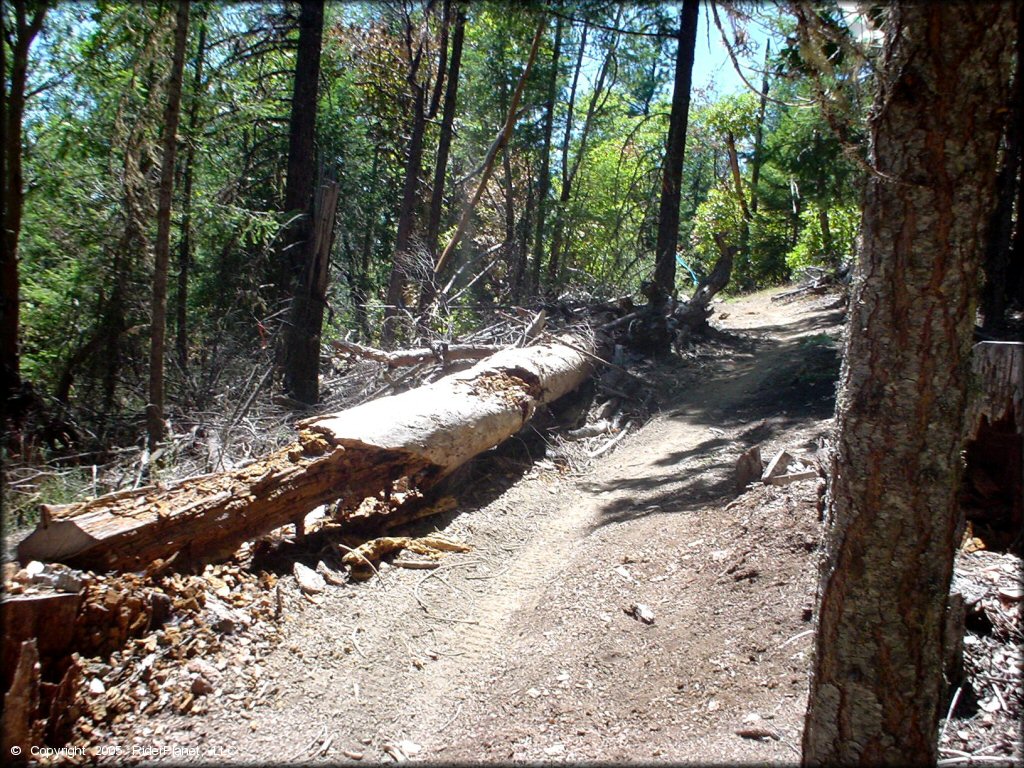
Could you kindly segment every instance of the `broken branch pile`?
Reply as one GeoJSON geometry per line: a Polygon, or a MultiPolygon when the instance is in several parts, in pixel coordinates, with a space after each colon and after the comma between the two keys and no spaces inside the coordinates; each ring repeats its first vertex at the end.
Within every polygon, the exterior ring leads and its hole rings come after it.
{"type": "Polygon", "coordinates": [[[230,555],[239,544],[292,521],[300,525],[304,515],[317,506],[340,498],[355,504],[402,486],[422,493],[476,455],[515,435],[530,419],[539,405],[550,403],[578,387],[591,373],[593,340],[575,337],[525,348],[503,350],[471,368],[428,385],[377,400],[337,413],[301,422],[298,442],[239,469],[186,479],[170,487],[151,486],[61,507],[44,507],[39,526],[17,548],[20,560],[56,560],[93,569],[139,570],[159,558],[181,557],[184,561],[203,561],[230,555]]]}

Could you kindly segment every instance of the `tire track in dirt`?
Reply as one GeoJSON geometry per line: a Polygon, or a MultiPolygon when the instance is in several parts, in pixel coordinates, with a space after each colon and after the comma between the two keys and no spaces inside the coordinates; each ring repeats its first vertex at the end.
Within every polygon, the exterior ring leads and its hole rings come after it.
{"type": "MultiPolygon", "coordinates": [[[[819,330],[814,312],[804,306],[775,306],[763,297],[729,305],[736,327],[763,335],[753,354],[726,354],[700,369],[706,371],[671,407],[578,475],[563,476],[544,461],[508,485],[495,475],[473,479],[490,489],[481,504],[444,519],[423,522],[423,534],[436,527],[474,546],[472,553],[448,556],[436,572],[411,571],[390,567],[366,584],[329,592],[323,604],[312,606],[287,582],[286,639],[267,661],[265,676],[275,694],[245,713],[226,701],[221,712],[202,723],[196,739],[210,743],[247,743],[248,750],[238,758],[258,762],[286,759],[337,762],[345,751],[362,754],[364,760],[388,760],[386,747],[407,740],[423,746],[421,757],[445,758],[473,743],[473,733],[527,727],[515,720],[509,691],[520,701],[530,686],[522,671],[547,653],[550,661],[592,652],[572,630],[592,632],[603,627],[596,614],[576,615],[574,605],[551,617],[550,601],[564,583],[579,582],[586,569],[599,567],[611,590],[621,588],[609,567],[622,561],[617,523],[644,517],[653,498],[687,499],[730,472],[728,459],[747,415],[729,411],[748,399],[797,349],[798,336],[819,330]],[[304,748],[332,736],[334,747],[323,756],[304,748]],[[557,646],[555,629],[568,630],[567,646],[557,646]],[[728,416],[728,437],[710,429],[728,416]],[[599,551],[600,563],[586,560],[599,551]]],[[[615,604],[601,609],[617,613],[616,622],[624,621],[615,604]]]]}
{"type": "MultiPolygon", "coordinates": [[[[552,495],[550,504],[523,548],[509,556],[510,564],[491,580],[483,581],[487,589],[467,593],[459,615],[471,622],[449,625],[445,637],[450,655],[425,670],[420,691],[409,701],[399,722],[418,723],[402,736],[435,749],[445,741],[442,731],[458,720],[463,702],[487,689],[488,673],[507,663],[515,664],[514,639],[508,635],[517,618],[529,614],[544,597],[547,587],[573,564],[574,551],[602,524],[602,510],[631,504],[643,493],[634,485],[639,478],[648,487],[676,488],[685,493],[687,480],[702,472],[710,458],[733,444],[734,440],[717,440],[705,422],[709,413],[727,413],[750,397],[771,376],[787,364],[792,348],[760,347],[747,359],[723,361],[669,413],[661,415],[619,446],[615,453],[593,465],[572,482],[561,481],[562,492],[552,495]],[[690,453],[690,460],[682,466],[665,461],[668,456],[690,453]],[[679,470],[696,463],[693,472],[679,470]],[[424,721],[423,712],[433,713],[424,721]]],[[[808,313],[763,302],[739,318],[740,324],[752,317],[771,328],[763,339],[774,343],[789,342],[811,332],[800,325],[808,313]]],[[[472,582],[462,578],[460,588],[472,582]]]]}

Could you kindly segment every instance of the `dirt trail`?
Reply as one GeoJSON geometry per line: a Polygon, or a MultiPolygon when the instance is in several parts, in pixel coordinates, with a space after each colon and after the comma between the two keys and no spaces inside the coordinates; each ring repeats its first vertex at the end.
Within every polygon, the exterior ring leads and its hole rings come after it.
{"type": "Polygon", "coordinates": [[[158,715],[125,723],[118,736],[124,744],[202,746],[198,759],[246,762],[385,760],[401,752],[414,759],[472,762],[520,760],[795,761],[804,705],[815,553],[818,541],[817,480],[780,488],[759,486],[736,499],[731,471],[740,452],[757,443],[767,455],[782,447],[813,452],[831,414],[840,316],[829,297],[775,303],[764,293],[719,305],[719,327],[742,334],[744,340],[696,355],[683,366],[659,416],[579,474],[570,473],[558,462],[543,459],[518,478],[477,468],[457,513],[422,523],[422,531],[441,529],[473,545],[471,554],[449,556],[436,571],[410,571],[384,566],[378,580],[330,590],[322,604],[310,604],[285,577],[282,641],[255,663],[243,636],[225,642],[219,658],[223,692],[206,716],[158,715]],[[646,624],[626,612],[639,602],[654,611],[654,624],[646,624]],[[259,683],[260,697],[248,708],[241,693],[255,685],[241,679],[241,671],[259,683]]]}

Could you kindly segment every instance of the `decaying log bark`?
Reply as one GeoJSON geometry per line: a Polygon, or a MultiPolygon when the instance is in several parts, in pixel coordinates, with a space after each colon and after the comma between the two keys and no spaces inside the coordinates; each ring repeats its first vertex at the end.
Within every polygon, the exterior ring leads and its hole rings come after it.
{"type": "Polygon", "coordinates": [[[458,360],[478,360],[486,358],[503,349],[503,347],[492,345],[478,345],[440,344],[435,347],[393,351],[389,352],[348,341],[333,341],[332,345],[336,352],[386,363],[390,367],[410,366],[430,362],[439,362],[443,364],[458,360]]]}
{"type": "Polygon", "coordinates": [[[973,527],[973,531],[989,548],[1018,551],[1024,548],[1024,397],[1024,342],[982,342],[975,345],[972,355],[972,377],[963,434],[965,469],[959,496],[959,504],[965,518],[973,527]]]}
{"type": "Polygon", "coordinates": [[[466,370],[420,388],[370,402],[339,413],[300,422],[298,442],[239,469],[184,480],[170,487],[150,487],[107,495],[81,504],[44,508],[40,525],[18,546],[19,559],[55,560],[96,569],[136,570],[179,552],[193,563],[230,555],[239,544],[297,519],[318,505],[343,498],[350,504],[399,488],[425,490],[475,456],[515,434],[530,420],[536,408],[572,391],[590,375],[589,341],[574,337],[563,342],[504,350],[466,370]]]}
{"type": "Polygon", "coordinates": [[[1011,342],[988,341],[975,344],[972,355],[972,395],[969,399],[965,428],[967,439],[977,434],[983,416],[991,422],[1012,418],[1018,434],[1024,434],[1024,342],[1011,342]]]}
{"type": "Polygon", "coordinates": [[[35,638],[22,643],[10,688],[4,695],[4,706],[0,725],[2,725],[2,739],[0,745],[5,755],[13,755],[15,764],[25,763],[26,758],[18,759],[19,755],[28,755],[31,746],[40,744],[41,729],[39,721],[39,678],[40,670],[38,654],[35,638]]]}

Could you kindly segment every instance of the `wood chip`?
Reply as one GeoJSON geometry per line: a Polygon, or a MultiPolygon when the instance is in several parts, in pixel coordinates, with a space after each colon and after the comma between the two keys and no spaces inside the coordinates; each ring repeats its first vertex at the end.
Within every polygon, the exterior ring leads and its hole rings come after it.
{"type": "Polygon", "coordinates": [[[293,567],[293,571],[295,578],[303,592],[310,594],[317,594],[323,592],[327,586],[324,577],[301,563],[296,562],[293,567]]]}
{"type": "Polygon", "coordinates": [[[767,739],[780,740],[780,735],[772,729],[754,726],[756,727],[747,727],[736,729],[733,733],[744,738],[762,740],[767,739]]]}
{"type": "Polygon", "coordinates": [[[411,569],[436,569],[442,564],[438,561],[424,560],[409,560],[396,558],[392,563],[396,567],[411,569]]]}

